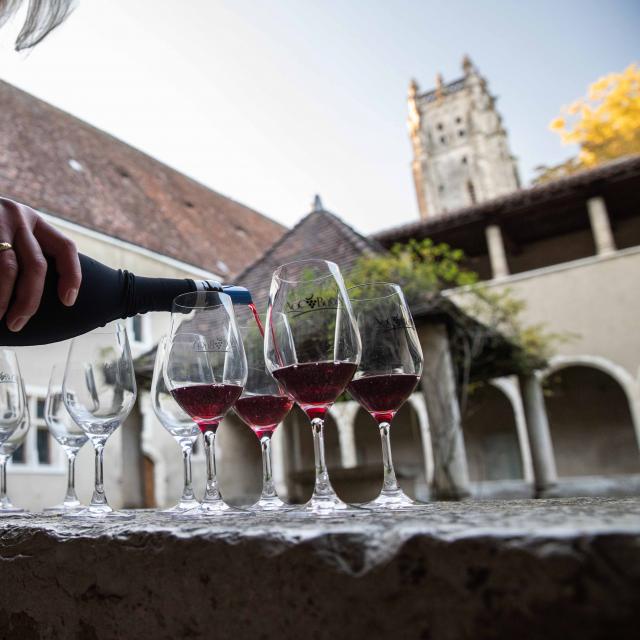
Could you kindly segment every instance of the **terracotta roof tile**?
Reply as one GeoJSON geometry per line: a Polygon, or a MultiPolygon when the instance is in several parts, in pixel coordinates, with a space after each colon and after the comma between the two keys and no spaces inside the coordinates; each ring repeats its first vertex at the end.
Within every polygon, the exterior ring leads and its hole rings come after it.
{"type": "Polygon", "coordinates": [[[210,189],[109,135],[68,114],[0,80],[0,193],[51,214],[227,277],[239,271],[284,233],[283,226],[251,209],[210,189]]]}
{"type": "Polygon", "coordinates": [[[260,312],[265,313],[272,273],[277,267],[288,262],[304,259],[324,259],[336,262],[344,271],[352,266],[363,253],[383,251],[382,247],[376,240],[363,236],[332,213],[324,210],[314,211],[306,216],[287,232],[256,261],[235,277],[237,283],[249,288],[260,312]]]}

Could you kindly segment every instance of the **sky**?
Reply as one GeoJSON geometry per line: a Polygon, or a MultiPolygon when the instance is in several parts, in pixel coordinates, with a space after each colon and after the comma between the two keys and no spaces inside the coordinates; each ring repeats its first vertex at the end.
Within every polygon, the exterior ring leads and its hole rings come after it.
{"type": "Polygon", "coordinates": [[[12,46],[19,20],[0,30],[0,78],[15,85],[104,130],[224,194],[290,226],[309,211],[314,194],[321,194],[324,205],[365,234],[419,218],[410,169],[411,149],[406,126],[408,83],[414,77],[424,91],[432,87],[439,71],[447,82],[461,75],[461,58],[468,53],[496,96],[525,184],[533,177],[535,166],[559,162],[573,154],[547,126],[563,107],[586,93],[587,86],[599,77],[640,60],[640,1],[628,0],[286,0],[79,0],[76,10],[64,24],[29,53],[15,53],[12,46]]]}

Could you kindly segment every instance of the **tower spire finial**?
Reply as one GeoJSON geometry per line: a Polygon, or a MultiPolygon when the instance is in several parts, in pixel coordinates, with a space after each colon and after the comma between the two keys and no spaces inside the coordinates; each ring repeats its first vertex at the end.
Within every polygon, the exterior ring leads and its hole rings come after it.
{"type": "Polygon", "coordinates": [[[465,75],[470,75],[474,69],[473,64],[468,54],[464,54],[462,61],[462,68],[464,72],[465,75]]]}
{"type": "Polygon", "coordinates": [[[324,210],[324,208],[320,195],[316,194],[314,197],[312,205],[312,212],[319,212],[324,210]]]}
{"type": "Polygon", "coordinates": [[[435,89],[437,98],[439,99],[443,97],[443,86],[444,82],[443,77],[441,73],[437,73],[436,78],[436,87],[435,89]]]}

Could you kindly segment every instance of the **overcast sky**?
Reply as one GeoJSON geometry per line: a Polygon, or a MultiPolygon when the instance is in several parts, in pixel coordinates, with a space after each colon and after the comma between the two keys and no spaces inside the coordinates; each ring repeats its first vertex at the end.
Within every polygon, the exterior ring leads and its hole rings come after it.
{"type": "Polygon", "coordinates": [[[418,218],[410,171],[411,151],[406,128],[406,92],[411,76],[426,90],[432,86],[438,70],[448,81],[460,75],[460,59],[467,52],[488,80],[510,135],[512,151],[518,157],[521,174],[528,182],[536,165],[558,162],[571,154],[546,127],[563,105],[584,94],[589,83],[607,72],[619,70],[640,59],[640,2],[636,0],[445,0],[80,0],[75,12],[64,25],[27,55],[11,51],[16,23],[0,31],[0,77],[122,139],[205,184],[291,226],[309,210],[313,194],[320,193],[326,206],[365,233],[418,218]]]}

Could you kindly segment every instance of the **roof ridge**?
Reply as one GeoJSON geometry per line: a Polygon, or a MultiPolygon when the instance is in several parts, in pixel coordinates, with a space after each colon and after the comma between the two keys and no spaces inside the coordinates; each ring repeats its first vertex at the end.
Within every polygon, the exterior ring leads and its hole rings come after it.
{"type": "Polygon", "coordinates": [[[325,214],[334,225],[341,230],[347,232],[345,235],[356,249],[360,251],[384,251],[384,247],[372,236],[366,236],[357,231],[355,228],[330,211],[323,210],[318,212],[325,214]]]}

